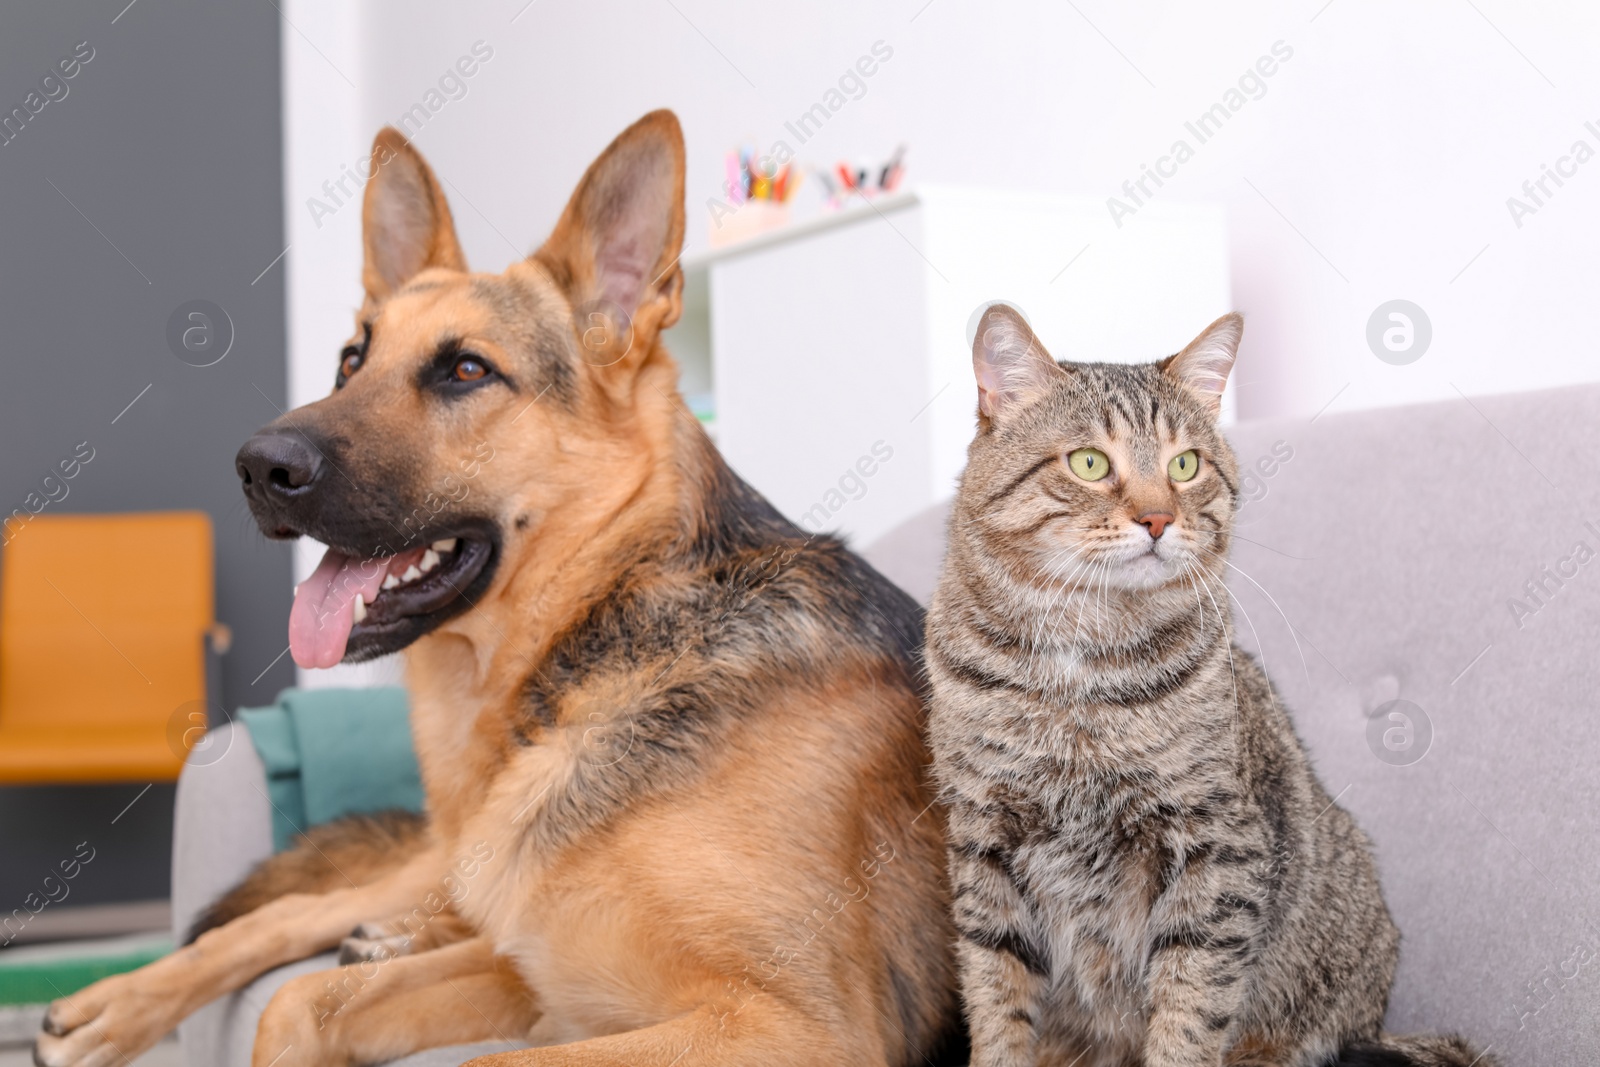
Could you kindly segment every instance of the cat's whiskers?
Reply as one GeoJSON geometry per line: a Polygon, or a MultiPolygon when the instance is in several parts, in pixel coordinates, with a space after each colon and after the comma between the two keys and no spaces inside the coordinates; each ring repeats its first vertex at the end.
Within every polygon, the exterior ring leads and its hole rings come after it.
{"type": "MultiPolygon", "coordinates": [[[[1074,632],[1073,645],[1078,646],[1083,624],[1085,610],[1088,605],[1085,601],[1079,605],[1078,614],[1074,632]]],[[[1098,561],[1100,565],[1099,570],[1103,570],[1107,565],[1103,559],[1098,561]]]]}
{"type": "Polygon", "coordinates": [[[1289,631],[1302,663],[1302,667],[1306,683],[1309,688],[1310,683],[1308,667],[1293,626],[1289,621],[1273,596],[1251,576],[1236,565],[1224,558],[1222,562],[1227,566],[1238,572],[1260,590],[1280,615],[1289,631]]]}
{"type": "Polygon", "coordinates": [[[1041,570],[1048,576],[1048,588],[1059,587],[1059,594],[1054,605],[1047,603],[1043,610],[1032,612],[1031,628],[1034,636],[1030,646],[1029,669],[1031,673],[1051,628],[1049,624],[1052,613],[1061,610],[1059,606],[1069,600],[1075,590],[1072,584],[1075,577],[1087,566],[1090,558],[1075,545],[1069,544],[1060,549],[1041,570]],[[1071,570],[1059,576],[1053,572],[1056,561],[1066,556],[1071,560],[1071,570]]]}
{"type": "Polygon", "coordinates": [[[1094,608],[1094,628],[1093,641],[1102,645],[1106,643],[1106,634],[1102,618],[1102,610],[1110,572],[1114,562],[1110,556],[1104,556],[1101,561],[1101,565],[1094,574],[1091,592],[1094,608]]]}
{"type": "Polygon", "coordinates": [[[1043,595],[1047,597],[1042,614],[1047,615],[1053,603],[1071,596],[1076,590],[1074,583],[1077,575],[1083,570],[1090,558],[1089,554],[1082,552],[1077,545],[1068,544],[1059,548],[1039,570],[1045,578],[1043,595]],[[1056,571],[1057,563],[1065,557],[1070,569],[1064,572],[1056,571]]]}
{"type": "Polygon", "coordinates": [[[1024,580],[1013,582],[1014,595],[1020,603],[1021,614],[1028,619],[1027,629],[1019,635],[1026,649],[1028,672],[1032,673],[1039,649],[1044,639],[1044,628],[1040,622],[1041,616],[1047,614],[1053,599],[1050,595],[1051,590],[1070,581],[1072,576],[1082,565],[1076,546],[1066,543],[1056,548],[1053,553],[1035,568],[1035,572],[1043,581],[1024,580]],[[1056,569],[1064,559],[1070,568],[1065,574],[1057,573],[1056,569]]]}
{"type": "MultiPolygon", "coordinates": [[[[1059,590],[1059,595],[1036,612],[1031,622],[1035,635],[1028,666],[1031,675],[1036,670],[1042,655],[1051,649],[1060,647],[1056,623],[1069,605],[1082,599],[1084,585],[1080,578],[1095,564],[1095,558],[1092,553],[1081,550],[1080,546],[1072,545],[1067,547],[1072,555],[1072,567],[1067,573],[1052,576],[1051,586],[1059,590]]],[[[1074,654],[1069,642],[1068,652],[1069,658],[1074,654]]]]}
{"type": "Polygon", "coordinates": [[[1243,713],[1238,694],[1237,673],[1232,652],[1232,642],[1226,617],[1218,605],[1210,586],[1203,573],[1197,570],[1196,574],[1203,585],[1207,596],[1216,612],[1222,631],[1221,639],[1227,652],[1234,695],[1236,715],[1233,720],[1236,731],[1239,715],[1243,713]]]}
{"type": "MultiPolygon", "coordinates": [[[[1282,557],[1302,561],[1315,561],[1316,557],[1303,557],[1290,554],[1274,548],[1261,542],[1243,536],[1234,531],[1231,535],[1231,539],[1243,541],[1257,546],[1282,557]]],[[[1222,535],[1222,531],[1201,531],[1218,536],[1222,535]]]]}
{"type": "MultiPolygon", "coordinates": [[[[1055,630],[1055,623],[1063,616],[1069,603],[1077,605],[1080,614],[1086,601],[1093,595],[1096,576],[1103,565],[1103,561],[1099,554],[1090,552],[1084,555],[1081,565],[1074,573],[1075,583],[1070,596],[1062,598],[1051,619],[1051,629],[1055,630]]],[[[1076,634],[1071,644],[1076,647],[1076,634]]]]}
{"type": "MultiPolygon", "coordinates": [[[[1074,591],[1075,595],[1070,600],[1070,604],[1077,608],[1077,616],[1081,623],[1081,619],[1086,599],[1092,586],[1092,575],[1102,562],[1097,554],[1087,554],[1083,579],[1074,591]]],[[[1081,630],[1081,624],[1074,632],[1069,644],[1076,650],[1081,630]]],[[[1056,613],[1057,617],[1063,617],[1069,602],[1063,601],[1056,613]]],[[[1052,629],[1057,620],[1052,619],[1052,629]]]]}
{"type": "MultiPolygon", "coordinates": [[[[1232,598],[1251,629],[1258,651],[1262,670],[1270,673],[1263,645],[1260,638],[1259,633],[1240,598],[1223,582],[1223,587],[1227,595],[1232,598]]],[[[1276,690],[1269,690],[1269,697],[1274,707],[1277,707],[1276,690]]]]}
{"type": "MultiPolygon", "coordinates": [[[[1113,557],[1106,557],[1106,565],[1101,570],[1101,587],[1099,587],[1099,597],[1094,604],[1094,625],[1104,634],[1099,616],[1102,606],[1106,606],[1106,599],[1110,592],[1110,567],[1120,565],[1120,561],[1113,557]]],[[[1106,612],[1110,614],[1110,609],[1107,605],[1106,612]]]]}
{"type": "Polygon", "coordinates": [[[1195,594],[1197,618],[1199,618],[1202,637],[1205,632],[1205,617],[1203,613],[1203,605],[1200,599],[1200,590],[1199,585],[1195,578],[1195,573],[1199,568],[1197,561],[1192,559],[1182,561],[1182,565],[1176,581],[1188,584],[1195,594]]]}
{"type": "Polygon", "coordinates": [[[1099,581],[1095,593],[1095,628],[1103,636],[1101,614],[1106,586],[1106,579],[1109,575],[1109,558],[1097,575],[1099,581]]]}
{"type": "MultiPolygon", "coordinates": [[[[1089,574],[1100,561],[1098,554],[1079,551],[1078,546],[1067,546],[1074,555],[1073,569],[1062,578],[1063,594],[1056,603],[1037,615],[1035,622],[1037,636],[1029,663],[1030,674],[1038,665],[1038,660],[1045,647],[1047,637],[1056,632],[1056,623],[1069,604],[1076,600],[1081,605],[1088,583],[1076,583],[1079,575],[1089,574]]],[[[1076,665],[1079,656],[1076,633],[1065,649],[1068,661],[1066,665],[1069,670],[1076,665]]]]}
{"type": "Polygon", "coordinates": [[[1081,551],[1079,545],[1067,544],[1058,549],[1040,570],[1046,575],[1049,586],[1059,586],[1063,592],[1069,591],[1071,576],[1075,573],[1077,565],[1089,559],[1091,554],[1081,551]],[[1074,567],[1074,571],[1062,574],[1055,570],[1057,562],[1065,557],[1074,567]]]}

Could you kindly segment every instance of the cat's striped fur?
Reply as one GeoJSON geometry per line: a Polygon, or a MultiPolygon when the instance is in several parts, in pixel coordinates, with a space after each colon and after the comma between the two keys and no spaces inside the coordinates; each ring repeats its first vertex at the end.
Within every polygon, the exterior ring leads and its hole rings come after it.
{"type": "Polygon", "coordinates": [[[1388,1038],[1380,1033],[1400,939],[1382,898],[1368,839],[1321,786],[1263,670],[1235,646],[1223,573],[1239,486],[1235,459],[1215,423],[1243,320],[1225,316],[1176,357],[1146,365],[1054,364],[1017,313],[999,304],[981,319],[973,354],[980,387],[979,429],[951,518],[948,554],[927,626],[935,770],[949,807],[949,858],[963,987],[977,1067],[1178,1067],[1252,1064],[1305,1067],[1336,1063],[1467,1067],[1476,1053],[1456,1038],[1388,1038]],[[1077,448],[1100,449],[1113,474],[1093,482],[1074,475],[1064,457],[1077,448]],[[1200,456],[1200,474],[1181,484],[1168,477],[1168,460],[1190,448],[1200,456]]]}

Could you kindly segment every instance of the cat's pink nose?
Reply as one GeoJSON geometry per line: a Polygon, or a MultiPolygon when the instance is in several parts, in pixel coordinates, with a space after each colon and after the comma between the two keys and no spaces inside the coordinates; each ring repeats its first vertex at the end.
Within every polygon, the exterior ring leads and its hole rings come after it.
{"type": "Polygon", "coordinates": [[[1167,526],[1176,520],[1171,513],[1157,512],[1149,512],[1138,517],[1136,521],[1146,527],[1153,539],[1159,539],[1167,526]]]}

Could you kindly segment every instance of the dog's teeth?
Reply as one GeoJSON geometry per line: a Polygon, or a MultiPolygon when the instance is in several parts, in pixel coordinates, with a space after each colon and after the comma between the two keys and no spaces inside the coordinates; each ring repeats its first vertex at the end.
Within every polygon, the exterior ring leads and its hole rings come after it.
{"type": "Polygon", "coordinates": [[[433,542],[432,549],[442,556],[455,550],[457,543],[457,538],[449,538],[433,542]]]}
{"type": "Polygon", "coordinates": [[[353,619],[355,623],[360,623],[366,618],[367,614],[366,604],[362,595],[357,594],[353,602],[353,619]]]}
{"type": "Polygon", "coordinates": [[[396,576],[389,574],[384,578],[381,588],[384,590],[390,590],[400,586],[400,581],[396,576]]]}
{"type": "Polygon", "coordinates": [[[401,576],[402,582],[412,582],[422,577],[422,573],[415,564],[411,564],[401,576]]]}
{"type": "Polygon", "coordinates": [[[440,555],[430,547],[423,555],[420,564],[422,572],[426,573],[438,566],[441,561],[440,555]]]}

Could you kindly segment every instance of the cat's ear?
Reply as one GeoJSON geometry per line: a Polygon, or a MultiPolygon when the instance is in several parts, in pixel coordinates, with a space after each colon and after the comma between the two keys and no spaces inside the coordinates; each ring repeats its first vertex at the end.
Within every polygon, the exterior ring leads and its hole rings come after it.
{"type": "Polygon", "coordinates": [[[1020,407],[1041,395],[1064,376],[1065,372],[1052,360],[1019,312],[1006,304],[999,303],[989,306],[980,318],[973,341],[973,366],[978,387],[980,415],[992,420],[1020,407]]]}
{"type": "Polygon", "coordinates": [[[1243,318],[1238,312],[1232,312],[1216,320],[1180,352],[1159,362],[1161,369],[1200,400],[1214,418],[1220,413],[1222,394],[1235,360],[1243,329],[1243,318]]]}

